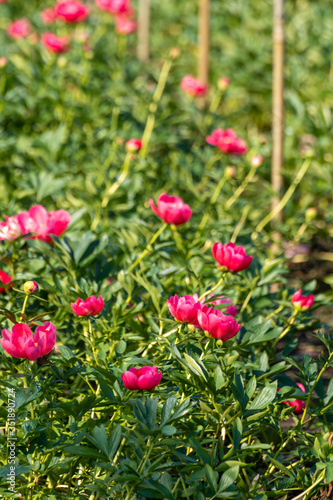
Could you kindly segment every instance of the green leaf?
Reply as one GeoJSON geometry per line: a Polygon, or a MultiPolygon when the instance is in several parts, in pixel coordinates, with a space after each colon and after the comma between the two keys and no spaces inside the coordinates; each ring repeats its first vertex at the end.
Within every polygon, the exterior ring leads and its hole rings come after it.
{"type": "Polygon", "coordinates": [[[200,365],[192,358],[186,353],[184,353],[184,356],[191,371],[196,375],[202,378],[204,378],[205,381],[207,381],[207,375],[205,375],[200,365]]]}
{"type": "Polygon", "coordinates": [[[217,483],[216,479],[215,474],[212,468],[209,464],[205,464],[205,471],[207,480],[210,487],[213,491],[215,494],[217,491],[217,483]]]}
{"type": "Polygon", "coordinates": [[[171,415],[171,413],[177,401],[177,397],[175,396],[170,396],[166,401],[163,407],[161,415],[161,426],[163,426],[169,419],[171,415]]]}
{"type": "Polygon", "coordinates": [[[275,381],[275,382],[265,387],[264,388],[256,397],[249,406],[247,411],[250,412],[256,410],[260,410],[267,407],[274,399],[276,397],[277,391],[277,381],[275,381]]]}
{"type": "Polygon", "coordinates": [[[238,448],[240,444],[242,438],[243,428],[241,420],[240,420],[238,416],[234,421],[233,424],[233,442],[234,450],[235,452],[238,448]]]}
{"type": "Polygon", "coordinates": [[[214,382],[216,391],[218,391],[225,383],[226,382],[224,377],[220,366],[218,365],[217,365],[214,372],[214,382]]]}
{"type": "Polygon", "coordinates": [[[174,434],[178,431],[177,430],[174,426],[170,425],[165,425],[166,426],[162,427],[162,430],[161,430],[163,434],[169,436],[174,434]]]}
{"type": "Polygon", "coordinates": [[[239,465],[232,467],[228,470],[224,472],[219,483],[218,494],[224,491],[230,487],[236,480],[238,476],[239,472],[239,465]]]}

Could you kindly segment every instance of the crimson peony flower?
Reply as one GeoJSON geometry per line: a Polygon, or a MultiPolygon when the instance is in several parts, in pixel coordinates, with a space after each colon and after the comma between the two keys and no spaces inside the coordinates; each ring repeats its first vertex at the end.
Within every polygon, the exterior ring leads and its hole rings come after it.
{"type": "MultiPolygon", "coordinates": [[[[306,402],[302,400],[296,399],[297,400],[289,401],[282,402],[290,407],[294,407],[295,408],[293,413],[297,415],[302,414],[306,406],[306,402]]],[[[304,385],[300,383],[297,383],[297,386],[305,393],[306,391],[304,385]]]]}
{"type": "Polygon", "coordinates": [[[192,215],[192,211],[189,206],[190,205],[185,204],[181,198],[176,196],[170,196],[164,192],[159,198],[157,202],[157,207],[155,206],[153,198],[148,201],[150,205],[155,214],[160,217],[163,221],[169,224],[180,225],[184,224],[190,219],[192,215]]]}
{"type": "Polygon", "coordinates": [[[133,9],[130,0],[110,0],[109,7],[108,11],[112,14],[123,14],[132,15],[133,13],[133,9]]]}
{"type": "Polygon", "coordinates": [[[45,48],[51,52],[56,53],[62,53],[68,51],[70,48],[69,44],[70,42],[70,37],[68,36],[63,36],[59,37],[54,34],[50,32],[49,32],[41,34],[41,38],[42,44],[43,44],[45,48]]]}
{"type": "Polygon", "coordinates": [[[218,243],[214,243],[212,250],[213,258],[218,262],[220,266],[220,270],[228,270],[234,273],[236,273],[246,269],[249,267],[252,261],[252,256],[247,256],[244,247],[240,246],[236,246],[235,244],[231,242],[227,244],[218,243]]]}
{"type": "Polygon", "coordinates": [[[6,222],[0,222],[0,240],[3,240],[12,241],[16,239],[21,236],[22,233],[17,217],[18,216],[8,217],[4,215],[6,222]]]}
{"type": "Polygon", "coordinates": [[[28,211],[19,213],[16,217],[18,221],[23,236],[29,233],[35,234],[29,238],[35,238],[47,242],[51,242],[52,240],[51,235],[60,236],[66,229],[70,221],[70,214],[64,210],[59,210],[48,212],[46,210],[42,205],[34,205],[28,211]]]}
{"type": "Polygon", "coordinates": [[[235,321],[233,317],[225,315],[219,309],[208,308],[203,307],[198,311],[197,316],[199,327],[209,334],[209,336],[225,341],[230,339],[236,335],[240,329],[241,325],[235,321]]]}
{"type": "Polygon", "coordinates": [[[100,295],[97,299],[94,295],[89,297],[84,301],[78,297],[76,303],[71,303],[71,306],[74,313],[79,316],[93,316],[97,315],[102,311],[104,307],[104,303],[103,299],[100,295]]]}
{"type": "MultiPolygon", "coordinates": [[[[223,298],[225,297],[221,296],[219,298],[212,301],[208,300],[207,302],[209,302],[214,305],[225,304],[230,304],[222,311],[227,315],[229,315],[235,317],[237,313],[238,309],[237,306],[232,304],[232,300],[228,298],[223,298]]],[[[208,297],[212,297],[215,294],[211,293],[208,297]]]]}
{"type": "Polygon", "coordinates": [[[145,390],[149,391],[155,388],[159,384],[161,380],[162,372],[157,372],[157,367],[144,366],[138,369],[133,367],[127,371],[122,374],[122,379],[124,384],[126,388],[132,391],[139,390],[145,390]]]}
{"type": "Polygon", "coordinates": [[[301,289],[294,293],[291,300],[296,310],[301,311],[306,311],[311,308],[314,302],[314,295],[312,294],[308,296],[304,296],[302,295],[302,291],[301,289]]]}
{"type": "Polygon", "coordinates": [[[184,76],[181,82],[181,87],[184,92],[194,97],[198,97],[203,96],[207,93],[208,89],[208,86],[204,84],[192,76],[191,75],[188,75],[184,76]]]}
{"type": "Polygon", "coordinates": [[[68,23],[74,23],[81,22],[85,20],[89,14],[90,8],[85,5],[78,0],[62,0],[56,5],[55,9],[56,17],[68,23]]]}
{"type": "Polygon", "coordinates": [[[27,19],[23,18],[13,22],[7,27],[7,33],[11,38],[18,39],[24,38],[28,36],[31,32],[32,31],[30,23],[27,19]]]}
{"type": "MultiPolygon", "coordinates": [[[[1,281],[4,285],[8,285],[11,282],[12,278],[12,276],[8,275],[5,271],[1,270],[0,271],[0,283],[1,281]]],[[[0,287],[0,293],[5,293],[8,287],[0,287]]]]}
{"type": "Polygon", "coordinates": [[[57,16],[55,9],[56,8],[47,8],[43,10],[40,15],[41,15],[42,21],[46,24],[50,24],[54,22],[57,16]]]}
{"type": "Polygon", "coordinates": [[[127,16],[127,14],[123,15],[124,14],[119,14],[117,15],[116,16],[116,28],[115,28],[117,33],[126,35],[136,31],[137,26],[136,22],[127,16]]]}
{"type": "Polygon", "coordinates": [[[43,326],[38,326],[33,334],[29,326],[22,323],[15,324],[12,328],[12,332],[6,329],[2,330],[3,339],[0,340],[0,342],[4,350],[13,357],[26,359],[35,361],[36,359],[49,353],[54,347],[56,340],[56,328],[50,321],[43,324],[43,326]]]}
{"type": "Polygon", "coordinates": [[[247,151],[247,147],[245,141],[237,137],[234,131],[230,128],[225,130],[219,128],[214,130],[211,135],[206,137],[206,142],[214,146],[217,146],[223,153],[235,155],[244,155],[247,151]]]}
{"type": "Polygon", "coordinates": [[[190,295],[179,297],[176,295],[171,297],[167,300],[167,304],[170,312],[174,317],[177,320],[183,323],[188,323],[198,327],[197,316],[198,310],[201,309],[201,303],[200,303],[197,295],[192,296],[190,295]]]}
{"type": "Polygon", "coordinates": [[[131,153],[133,153],[139,151],[142,147],[142,142],[140,139],[132,138],[126,142],[126,150],[131,153]]]}

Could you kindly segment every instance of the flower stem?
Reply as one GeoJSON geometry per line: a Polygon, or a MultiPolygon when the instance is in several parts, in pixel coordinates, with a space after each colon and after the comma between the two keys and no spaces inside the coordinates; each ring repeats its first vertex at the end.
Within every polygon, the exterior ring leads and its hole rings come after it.
{"type": "Polygon", "coordinates": [[[130,162],[132,157],[131,153],[127,153],[127,154],[124,161],[121,173],[117,181],[113,184],[111,186],[107,191],[103,199],[101,205],[103,209],[107,206],[111,196],[113,195],[125,180],[127,177],[129,170],[130,162]]]}
{"type": "Polygon", "coordinates": [[[225,204],[224,208],[228,210],[229,210],[234,203],[241,195],[243,193],[247,186],[252,180],[256,172],[257,168],[258,167],[252,167],[248,174],[245,178],[241,184],[234,193],[227,201],[225,204]]]}
{"type": "Polygon", "coordinates": [[[226,273],[223,273],[222,277],[220,279],[213,288],[210,289],[205,292],[200,296],[199,301],[200,301],[205,297],[215,291],[223,282],[226,275],[226,273]]]}
{"type": "Polygon", "coordinates": [[[149,252],[151,250],[151,246],[157,239],[160,235],[166,228],[169,225],[165,222],[156,233],[155,233],[147,244],[145,249],[132,265],[129,267],[128,272],[132,271],[144,258],[149,252]]]}
{"type": "Polygon", "coordinates": [[[29,295],[27,294],[25,297],[21,313],[22,316],[25,312],[26,307],[29,295]]]}
{"type": "Polygon", "coordinates": [[[280,335],[274,342],[272,347],[274,348],[279,341],[289,332],[296,319],[298,312],[297,310],[294,310],[292,316],[288,325],[285,329],[280,335]]]}

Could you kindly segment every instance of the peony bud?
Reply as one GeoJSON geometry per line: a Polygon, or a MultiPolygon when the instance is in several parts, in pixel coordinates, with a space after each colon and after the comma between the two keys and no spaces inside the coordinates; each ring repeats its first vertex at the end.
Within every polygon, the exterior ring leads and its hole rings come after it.
{"type": "Polygon", "coordinates": [[[131,153],[134,153],[139,151],[142,147],[142,142],[140,139],[132,138],[133,139],[129,139],[126,143],[126,150],[131,153]]]}
{"type": "Polygon", "coordinates": [[[6,56],[1,56],[0,59],[0,68],[3,68],[8,62],[8,60],[6,56]]]}
{"type": "Polygon", "coordinates": [[[314,220],[317,215],[317,209],[314,207],[310,207],[306,210],[305,214],[306,220],[309,221],[314,220]]]}
{"type": "Polygon", "coordinates": [[[227,89],[230,84],[230,79],[224,76],[223,76],[218,79],[217,88],[222,92],[227,89]]]}
{"type": "Polygon", "coordinates": [[[303,312],[308,310],[312,307],[314,300],[314,296],[315,295],[311,294],[308,296],[304,296],[302,295],[302,291],[301,289],[296,292],[293,295],[291,300],[294,306],[297,311],[301,311],[303,312]]]}
{"type": "Polygon", "coordinates": [[[225,170],[225,173],[226,177],[231,178],[235,177],[236,171],[236,170],[234,166],[227,166],[225,170]]]}
{"type": "Polygon", "coordinates": [[[175,47],[177,46],[173,47],[170,51],[170,55],[169,53],[171,59],[176,60],[180,55],[180,51],[179,47],[175,47]]]}
{"type": "Polygon", "coordinates": [[[38,290],[39,286],[38,285],[35,281],[27,281],[26,283],[25,281],[23,288],[24,288],[24,292],[28,295],[32,294],[33,293],[38,290]]]}
{"type": "Polygon", "coordinates": [[[264,159],[263,156],[259,155],[255,155],[257,156],[252,157],[250,161],[252,166],[254,167],[258,167],[262,164],[264,159]]]}

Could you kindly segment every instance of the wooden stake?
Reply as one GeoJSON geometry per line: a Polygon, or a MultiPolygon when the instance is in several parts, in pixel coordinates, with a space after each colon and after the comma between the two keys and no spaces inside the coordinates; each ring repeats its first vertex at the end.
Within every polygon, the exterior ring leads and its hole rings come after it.
{"type": "Polygon", "coordinates": [[[144,62],[149,59],[149,39],[150,17],[150,0],[139,0],[138,7],[138,35],[137,56],[140,61],[144,62]]]}
{"type": "Polygon", "coordinates": [[[198,29],[198,78],[203,84],[208,85],[209,79],[209,50],[210,28],[210,0],[199,0],[199,6],[198,29]]]}
{"type": "MultiPolygon", "coordinates": [[[[273,145],[272,164],[271,179],[273,190],[277,193],[272,202],[272,211],[278,205],[283,185],[283,180],[281,170],[283,163],[284,124],[284,0],[274,0],[274,17],[273,40],[273,108],[272,131],[273,145]]],[[[275,217],[281,220],[282,211],[275,217]]]]}

